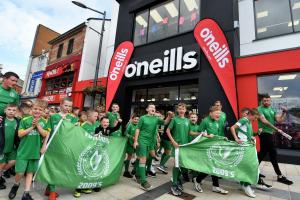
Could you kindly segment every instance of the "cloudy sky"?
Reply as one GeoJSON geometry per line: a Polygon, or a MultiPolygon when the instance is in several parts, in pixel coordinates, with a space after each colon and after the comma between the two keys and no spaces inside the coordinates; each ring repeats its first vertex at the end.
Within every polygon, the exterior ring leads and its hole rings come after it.
{"type": "MultiPolygon", "coordinates": [[[[0,62],[3,66],[2,72],[13,71],[18,73],[23,80],[25,76],[29,57],[37,25],[42,24],[60,33],[63,33],[81,23],[90,17],[99,17],[97,13],[78,7],[71,3],[71,0],[0,0],[0,24],[1,28],[0,35],[0,62]]],[[[106,10],[110,18],[111,14],[112,0],[77,0],[90,7],[100,11],[106,10]]]]}

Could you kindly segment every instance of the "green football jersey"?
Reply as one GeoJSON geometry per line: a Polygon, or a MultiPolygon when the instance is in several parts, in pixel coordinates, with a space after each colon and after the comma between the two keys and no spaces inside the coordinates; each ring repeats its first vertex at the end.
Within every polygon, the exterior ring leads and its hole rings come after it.
{"type": "Polygon", "coordinates": [[[189,133],[191,129],[190,127],[190,123],[189,119],[188,119],[184,117],[175,116],[171,121],[168,127],[170,130],[172,134],[173,139],[179,144],[185,144],[189,142],[189,133]]]}
{"type": "MultiPolygon", "coordinates": [[[[40,151],[42,143],[42,137],[38,131],[36,127],[28,134],[20,138],[20,143],[17,152],[17,159],[23,160],[34,159],[39,159],[40,157],[40,151]]],[[[33,117],[31,116],[29,117],[24,118],[20,121],[19,130],[25,130],[31,127],[32,127],[32,125],[33,117]]],[[[45,130],[50,131],[50,130],[47,125],[46,120],[42,118],[40,118],[38,122],[41,127],[45,130]]]]}
{"type": "Polygon", "coordinates": [[[87,122],[84,122],[81,126],[85,131],[91,135],[94,135],[95,133],[96,128],[98,127],[96,122],[93,124],[90,123],[86,121],[87,122]]]}
{"type": "MultiPolygon", "coordinates": [[[[60,114],[58,113],[54,113],[56,114],[51,115],[48,120],[48,122],[47,120],[48,126],[51,130],[51,135],[52,135],[55,129],[59,122],[62,118],[60,114]]],[[[72,114],[67,114],[65,118],[65,120],[66,120],[74,124],[78,122],[77,118],[72,114]]]]}
{"type": "Polygon", "coordinates": [[[204,118],[201,123],[199,127],[198,132],[205,132],[209,134],[212,134],[220,136],[220,127],[218,121],[217,121],[213,119],[209,116],[208,116],[204,118]]]}
{"type": "Polygon", "coordinates": [[[17,105],[19,105],[20,101],[20,97],[18,93],[12,88],[7,90],[2,87],[2,84],[0,84],[0,116],[2,116],[4,115],[4,111],[7,105],[8,104],[13,103],[17,105]]]}
{"type": "Polygon", "coordinates": [[[164,124],[164,120],[156,116],[148,115],[143,115],[140,119],[138,124],[136,128],[140,130],[140,132],[138,140],[146,144],[153,144],[154,141],[153,141],[156,136],[157,132],[157,127],[158,125],[162,125],[164,124]]]}
{"type": "MultiPolygon", "coordinates": [[[[114,127],[117,120],[120,119],[120,115],[119,113],[109,112],[106,114],[109,120],[109,127],[112,128],[114,127]]],[[[120,125],[120,128],[116,131],[113,132],[113,135],[116,135],[121,136],[122,125],[121,127],[120,125]]]]}
{"type": "Polygon", "coordinates": [[[220,117],[218,121],[218,122],[220,129],[220,136],[225,136],[225,132],[224,134],[226,121],[227,119],[226,118],[226,114],[225,113],[221,111],[220,117]]]}
{"type": "MultiPolygon", "coordinates": [[[[263,115],[267,121],[268,120],[272,125],[275,125],[275,120],[276,112],[271,106],[269,107],[265,107],[262,105],[257,108],[257,109],[261,115],[263,115]]],[[[258,127],[261,128],[262,128],[262,132],[264,132],[268,133],[273,134],[274,130],[261,122],[262,121],[258,120],[258,127]]]]}
{"type": "Polygon", "coordinates": [[[130,123],[127,127],[125,133],[126,137],[127,135],[128,141],[131,145],[134,143],[134,138],[137,126],[137,124],[130,123]]]}
{"type": "Polygon", "coordinates": [[[17,126],[17,120],[15,119],[10,120],[6,118],[5,121],[5,140],[4,153],[9,153],[14,151],[14,144],[15,134],[17,126]]]}
{"type": "MultiPolygon", "coordinates": [[[[194,124],[190,122],[190,131],[195,132],[195,133],[198,132],[199,126],[196,122],[196,124],[194,124]]],[[[189,142],[190,142],[196,138],[198,136],[189,135],[189,142]]]]}
{"type": "Polygon", "coordinates": [[[242,118],[235,124],[239,127],[236,130],[237,135],[241,140],[245,142],[246,141],[250,141],[253,136],[253,132],[252,125],[249,120],[245,117],[242,118]]]}

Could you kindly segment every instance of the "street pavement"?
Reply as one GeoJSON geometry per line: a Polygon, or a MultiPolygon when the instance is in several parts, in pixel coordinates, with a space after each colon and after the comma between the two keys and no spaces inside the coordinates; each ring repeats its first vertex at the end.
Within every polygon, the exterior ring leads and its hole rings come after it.
{"type": "MultiPolygon", "coordinates": [[[[206,200],[210,199],[215,200],[247,200],[252,198],[245,196],[238,183],[233,181],[223,180],[225,179],[220,180],[220,184],[229,191],[229,195],[222,195],[211,192],[211,180],[209,176],[202,184],[204,191],[203,193],[198,193],[194,190],[192,182],[188,182],[184,184],[184,192],[185,192],[181,198],[173,196],[170,193],[171,168],[173,160],[171,159],[167,164],[169,172],[167,176],[157,172],[157,178],[148,178],[148,181],[153,185],[153,189],[149,192],[145,192],[139,188],[139,185],[132,179],[121,177],[120,181],[115,185],[104,189],[101,192],[89,194],[88,195],[84,194],[79,198],[82,200],[97,200],[101,199],[108,200],[149,200],[153,199],[160,200],[178,200],[182,199],[191,200],[206,200]]],[[[300,200],[300,165],[279,164],[283,174],[292,180],[294,184],[290,186],[285,185],[277,182],[275,173],[270,162],[263,162],[260,167],[262,173],[266,175],[265,182],[272,185],[274,187],[269,191],[262,191],[255,189],[256,195],[256,200],[277,200],[281,199],[294,200],[300,200]]],[[[32,196],[35,200],[41,200],[48,199],[43,194],[45,188],[46,187],[36,182],[31,192],[32,196]]],[[[76,199],[72,196],[73,191],[69,189],[65,189],[59,188],[58,191],[60,195],[58,199],[67,200],[76,199]]],[[[7,195],[13,183],[13,177],[7,180],[7,190],[0,190],[0,200],[4,200],[8,199],[7,195]]],[[[24,183],[22,182],[18,193],[15,199],[20,200],[22,195],[24,183]]]]}

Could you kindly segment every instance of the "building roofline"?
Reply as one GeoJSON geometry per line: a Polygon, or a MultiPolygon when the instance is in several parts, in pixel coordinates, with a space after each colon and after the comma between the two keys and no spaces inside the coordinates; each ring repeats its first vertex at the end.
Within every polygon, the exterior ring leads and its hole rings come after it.
{"type": "Polygon", "coordinates": [[[84,22],[75,27],[62,34],[55,38],[49,41],[48,44],[53,45],[56,43],[60,42],[61,41],[67,37],[68,36],[80,30],[86,26],[86,23],[84,22]]]}

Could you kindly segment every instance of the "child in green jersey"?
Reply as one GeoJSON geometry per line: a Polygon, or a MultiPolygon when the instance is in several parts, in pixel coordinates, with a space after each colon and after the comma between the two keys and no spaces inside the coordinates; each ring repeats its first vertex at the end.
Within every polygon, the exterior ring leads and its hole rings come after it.
{"type": "Polygon", "coordinates": [[[135,152],[135,150],[133,146],[134,141],[135,133],[137,126],[137,125],[139,121],[139,116],[135,114],[131,116],[131,121],[128,125],[125,132],[126,137],[128,138],[127,143],[126,154],[127,152],[127,158],[125,161],[125,170],[123,176],[128,178],[132,178],[133,177],[131,173],[129,171],[129,165],[133,155],[135,152]]]}
{"type": "Polygon", "coordinates": [[[15,184],[13,186],[9,194],[9,199],[13,199],[16,195],[22,177],[25,173],[25,186],[24,193],[21,200],[31,200],[32,198],[29,193],[32,181],[33,175],[36,171],[38,166],[38,162],[40,157],[40,152],[42,141],[49,133],[50,129],[48,128],[47,123],[42,117],[44,110],[47,106],[47,102],[43,100],[37,99],[33,104],[31,112],[32,115],[24,118],[20,121],[18,135],[21,139],[17,152],[16,163],[15,171],[16,170],[15,184]]]}
{"type": "MultiPolygon", "coordinates": [[[[72,104],[72,99],[68,98],[65,98],[60,101],[60,112],[58,113],[56,113],[50,116],[47,123],[48,123],[48,127],[49,127],[51,131],[49,135],[45,139],[43,142],[43,145],[41,151],[42,155],[46,150],[46,147],[48,142],[50,138],[53,134],[60,120],[63,119],[68,121],[72,123],[72,124],[76,124],[77,123],[77,119],[72,113],[71,115],[72,108],[73,102],[72,104]]],[[[45,194],[47,196],[49,196],[49,200],[55,200],[58,195],[55,191],[56,191],[56,189],[54,185],[48,185],[46,189],[45,194]]]]}
{"type": "Polygon", "coordinates": [[[2,177],[4,170],[7,170],[14,166],[16,161],[16,144],[15,146],[18,127],[18,121],[16,117],[15,119],[15,114],[17,110],[17,105],[15,104],[8,104],[5,109],[4,111],[5,113],[5,117],[1,123],[1,126],[0,131],[4,133],[4,142],[3,153],[0,153],[0,190],[5,189],[6,189],[5,182],[4,178],[2,177]]]}
{"type": "MultiPolygon", "coordinates": [[[[246,114],[236,123],[230,128],[232,134],[235,140],[238,144],[240,144],[244,142],[252,142],[254,143],[253,131],[251,123],[259,118],[260,113],[256,110],[258,109],[248,109],[247,116],[246,114]]],[[[245,182],[241,182],[242,188],[247,196],[254,198],[257,196],[255,194],[251,187],[251,184],[245,182]]]]}
{"type": "MultiPolygon", "coordinates": [[[[185,118],[186,109],[186,105],[180,102],[177,106],[177,111],[178,115],[173,118],[168,126],[168,127],[166,131],[169,138],[174,148],[172,154],[174,157],[175,155],[175,149],[179,148],[179,144],[180,145],[188,143],[189,139],[190,125],[189,119],[185,118]]],[[[182,194],[183,188],[180,180],[180,172],[179,168],[175,166],[175,162],[174,165],[172,172],[172,182],[171,191],[174,196],[179,196],[182,194]]]]}
{"type": "MultiPolygon", "coordinates": [[[[212,106],[209,110],[209,116],[205,117],[202,121],[200,125],[196,134],[197,136],[201,133],[206,137],[213,137],[214,135],[221,136],[222,136],[222,132],[221,134],[220,129],[221,128],[218,122],[220,118],[221,112],[217,106],[212,106]]],[[[193,178],[194,185],[195,189],[198,192],[202,194],[203,190],[200,185],[203,179],[209,175],[204,173],[200,172],[197,177],[193,178]]],[[[217,193],[224,194],[228,194],[228,191],[220,187],[219,184],[218,177],[212,175],[212,182],[213,184],[212,191],[217,193]]],[[[192,131],[190,134],[195,135],[192,131]]]]}
{"type": "MultiPolygon", "coordinates": [[[[198,120],[198,117],[196,113],[190,113],[189,117],[191,126],[191,131],[196,132],[197,132],[197,131],[199,127],[198,122],[197,124],[198,120]]],[[[197,136],[189,135],[189,142],[193,141],[196,137],[197,136]]]]}
{"type": "Polygon", "coordinates": [[[152,186],[147,182],[146,177],[146,161],[147,157],[149,154],[149,152],[152,157],[156,156],[154,150],[150,151],[154,143],[154,139],[157,134],[157,127],[158,125],[162,125],[164,124],[164,120],[160,118],[158,114],[156,114],[155,104],[149,104],[146,110],[148,114],[145,115],[140,118],[136,131],[133,145],[136,150],[137,155],[139,159],[135,162],[138,162],[139,168],[140,184],[140,188],[146,191],[148,191],[152,186]]]}
{"type": "MultiPolygon", "coordinates": [[[[120,109],[118,104],[114,103],[113,103],[111,108],[111,112],[107,112],[106,115],[108,117],[109,121],[109,127],[111,128],[115,127],[118,120],[119,119],[121,118],[119,112],[120,109]]],[[[115,136],[121,136],[122,134],[122,130],[121,132],[122,127],[121,126],[118,130],[113,132],[112,135],[115,136]]]]}

